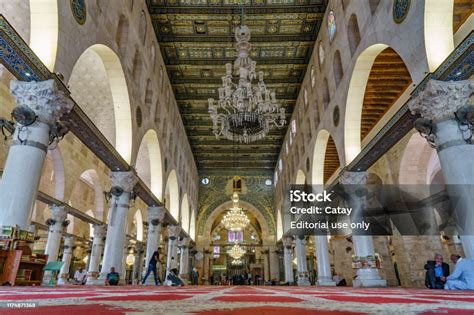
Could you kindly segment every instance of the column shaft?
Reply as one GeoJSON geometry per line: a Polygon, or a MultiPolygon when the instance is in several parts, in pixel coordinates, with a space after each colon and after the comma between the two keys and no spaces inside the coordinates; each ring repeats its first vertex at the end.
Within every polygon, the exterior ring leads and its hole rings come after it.
{"type": "Polygon", "coordinates": [[[315,235],[316,252],[318,277],[317,281],[317,285],[322,286],[335,286],[336,284],[332,279],[330,264],[328,246],[328,241],[326,235],[315,235]]]}
{"type": "Polygon", "coordinates": [[[297,261],[298,281],[298,285],[301,286],[306,286],[310,285],[310,283],[308,278],[308,274],[306,256],[305,240],[304,237],[296,237],[296,251],[297,261]]]}
{"type": "Polygon", "coordinates": [[[70,265],[73,254],[74,238],[72,237],[65,237],[64,240],[64,249],[62,261],[64,263],[61,268],[58,280],[58,285],[63,285],[68,283],[70,265]]]}
{"type": "Polygon", "coordinates": [[[89,265],[87,280],[86,285],[97,285],[101,282],[98,280],[99,274],[99,268],[104,248],[104,242],[106,234],[106,227],[103,225],[94,225],[94,235],[89,265]]]}

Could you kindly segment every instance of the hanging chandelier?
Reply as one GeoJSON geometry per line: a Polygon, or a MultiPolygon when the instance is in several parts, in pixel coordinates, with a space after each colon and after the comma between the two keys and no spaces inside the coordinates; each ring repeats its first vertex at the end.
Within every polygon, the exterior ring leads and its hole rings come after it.
{"type": "Polygon", "coordinates": [[[234,244],[227,252],[227,254],[233,258],[233,259],[238,260],[244,256],[246,252],[246,250],[238,244],[234,244]]]}
{"type": "Polygon", "coordinates": [[[238,194],[234,192],[232,197],[233,205],[223,217],[221,222],[227,230],[235,232],[241,231],[245,229],[248,225],[250,221],[247,216],[244,212],[243,209],[238,206],[239,199],[238,194]]]}
{"type": "Polygon", "coordinates": [[[243,263],[244,262],[240,259],[236,259],[232,260],[231,264],[234,265],[242,265],[243,263]]]}
{"type": "Polygon", "coordinates": [[[208,99],[208,108],[213,124],[213,132],[217,139],[223,138],[241,143],[250,143],[265,138],[271,129],[283,127],[286,123],[285,110],[278,105],[274,91],[268,90],[263,80],[263,71],[258,72],[258,84],[252,87],[252,82],[256,77],[256,62],[251,59],[249,55],[251,49],[250,38],[250,29],[241,22],[241,26],[237,27],[235,31],[237,57],[232,68],[231,62],[226,64],[226,75],[222,77],[222,87],[218,88],[219,99],[216,103],[212,97],[208,99]],[[239,79],[237,84],[232,81],[234,73],[239,75],[239,79]]]}

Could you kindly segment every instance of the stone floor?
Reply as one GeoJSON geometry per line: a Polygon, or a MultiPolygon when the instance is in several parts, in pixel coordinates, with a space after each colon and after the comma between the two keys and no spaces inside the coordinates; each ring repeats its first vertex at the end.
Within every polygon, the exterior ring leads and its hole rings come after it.
{"type": "Polygon", "coordinates": [[[474,291],[443,291],[439,290],[391,288],[373,289],[306,287],[254,287],[204,286],[172,287],[148,287],[136,286],[102,287],[76,286],[51,288],[39,287],[0,287],[0,314],[59,314],[63,315],[86,314],[243,314],[273,315],[282,314],[288,315],[317,313],[323,314],[474,314],[474,291]],[[11,308],[19,303],[25,303],[32,308],[11,308]],[[7,303],[18,303],[7,308],[7,303]]]}

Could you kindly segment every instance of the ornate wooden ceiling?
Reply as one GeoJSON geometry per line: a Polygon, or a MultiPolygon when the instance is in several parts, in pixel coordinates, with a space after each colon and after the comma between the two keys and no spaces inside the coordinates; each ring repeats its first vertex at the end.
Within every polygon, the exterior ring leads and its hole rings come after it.
{"type": "MultiPolygon", "coordinates": [[[[212,123],[207,110],[207,98],[217,98],[217,89],[221,84],[221,78],[225,73],[225,63],[233,62],[236,56],[235,47],[234,28],[240,24],[239,0],[147,0],[154,27],[187,133],[199,169],[225,169],[229,168],[250,169],[274,169],[287,128],[272,131],[265,140],[250,144],[237,145],[227,140],[217,140],[211,131],[212,123]]],[[[289,120],[298,95],[326,7],[328,0],[244,0],[245,24],[250,28],[252,36],[250,42],[252,46],[251,56],[257,63],[257,71],[264,71],[266,85],[276,91],[277,98],[286,111],[289,120]]]]}

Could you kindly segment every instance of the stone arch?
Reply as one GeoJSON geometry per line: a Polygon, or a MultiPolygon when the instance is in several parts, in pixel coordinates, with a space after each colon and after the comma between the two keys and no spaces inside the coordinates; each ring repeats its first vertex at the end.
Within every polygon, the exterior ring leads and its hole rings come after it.
{"type": "Polygon", "coordinates": [[[30,18],[31,22],[30,41],[30,46],[35,53],[47,67],[50,71],[54,72],[58,43],[59,25],[58,1],[54,0],[34,1],[30,0],[30,18]]]}
{"type": "MultiPolygon", "coordinates": [[[[91,238],[91,240],[94,236],[94,228],[92,223],[89,223],[89,238],[91,238]]],[[[91,217],[95,218],[93,210],[90,209],[86,211],[86,214],[90,216],[91,217]]]]}
{"type": "Polygon", "coordinates": [[[395,50],[384,44],[380,43],[369,46],[357,57],[350,80],[345,109],[344,138],[346,166],[357,156],[361,150],[361,141],[368,133],[411,83],[411,76],[404,62],[395,50]],[[393,80],[393,74],[388,75],[383,73],[384,64],[389,58],[396,59],[397,75],[400,80],[393,80]],[[378,100],[372,97],[380,97],[380,94],[390,92],[390,96],[384,99],[385,104],[378,104],[378,100]],[[396,91],[389,91],[384,84],[385,81],[395,86],[396,91]],[[363,117],[366,117],[368,121],[363,121],[363,117]],[[369,86],[369,80],[372,80],[369,86]]]}
{"type": "Polygon", "coordinates": [[[115,52],[105,45],[97,44],[86,49],[76,62],[72,71],[69,83],[71,94],[92,121],[105,136],[110,143],[114,146],[127,163],[130,163],[132,147],[132,124],[130,100],[127,86],[121,62],[115,52]]]}
{"type": "Polygon", "coordinates": [[[337,170],[340,166],[340,158],[334,141],[330,134],[327,130],[323,129],[318,133],[313,151],[312,171],[311,178],[311,185],[324,185],[337,170]]]}
{"type": "Polygon", "coordinates": [[[426,56],[430,72],[434,72],[438,67],[454,49],[453,26],[454,1],[434,0],[425,0],[424,19],[424,37],[426,52],[426,56]]]}
{"type": "Polygon", "coordinates": [[[300,169],[300,171],[299,169],[296,176],[295,183],[297,185],[305,185],[306,183],[306,176],[304,172],[300,169]]]}
{"type": "Polygon", "coordinates": [[[439,160],[435,149],[431,148],[426,141],[420,134],[416,132],[410,138],[405,148],[400,162],[399,177],[399,185],[416,184],[431,184],[431,176],[436,173],[436,164],[439,165],[439,160]],[[432,157],[434,153],[435,157],[432,157]]]}
{"type": "Polygon", "coordinates": [[[187,193],[185,193],[182,199],[181,206],[181,225],[183,229],[186,233],[189,233],[190,219],[190,214],[189,199],[187,193]]]}
{"type": "Polygon", "coordinates": [[[189,233],[188,233],[190,237],[194,240],[196,239],[196,214],[195,216],[196,210],[194,209],[191,210],[190,224],[189,229],[189,233]]]}
{"type": "Polygon", "coordinates": [[[351,55],[354,55],[355,52],[360,43],[361,37],[357,18],[355,14],[352,14],[349,20],[347,28],[348,39],[351,55]]]}
{"type": "Polygon", "coordinates": [[[341,57],[339,50],[336,50],[333,61],[333,71],[336,87],[336,89],[339,85],[343,77],[343,69],[341,57]]]}
{"type": "Polygon", "coordinates": [[[170,212],[173,217],[178,221],[179,221],[180,208],[179,191],[177,175],[174,169],[169,173],[166,185],[165,194],[165,203],[166,207],[170,212]]]}
{"type": "Polygon", "coordinates": [[[124,15],[120,15],[115,40],[122,55],[125,55],[128,44],[129,28],[129,24],[128,20],[124,15]]]}
{"type": "Polygon", "coordinates": [[[143,218],[140,209],[137,209],[135,213],[134,214],[134,218],[136,229],[136,237],[138,241],[143,241],[143,218]]]}
{"type": "MultiPolygon", "coordinates": [[[[251,204],[245,201],[240,200],[239,203],[242,208],[251,213],[255,216],[257,220],[260,225],[262,232],[262,237],[265,243],[265,240],[270,241],[274,241],[275,235],[270,234],[270,231],[268,223],[263,215],[258,208],[251,204]]],[[[208,217],[201,219],[206,219],[202,235],[204,236],[210,235],[212,228],[212,226],[218,215],[230,208],[233,204],[233,201],[228,201],[218,206],[212,211],[208,217]]]]}
{"type": "Polygon", "coordinates": [[[282,215],[282,211],[280,208],[277,212],[277,228],[276,226],[277,240],[278,240],[282,238],[284,232],[283,227],[282,215]]]}
{"type": "Polygon", "coordinates": [[[143,137],[138,152],[136,162],[136,169],[139,176],[145,183],[156,197],[161,201],[163,192],[163,171],[161,149],[157,134],[155,130],[149,129],[143,137]]]}
{"type": "Polygon", "coordinates": [[[74,184],[69,199],[70,202],[75,204],[79,209],[91,209],[94,215],[92,216],[100,220],[105,220],[105,204],[104,199],[103,190],[97,171],[93,169],[89,169],[82,172],[77,180],[74,184]]]}

